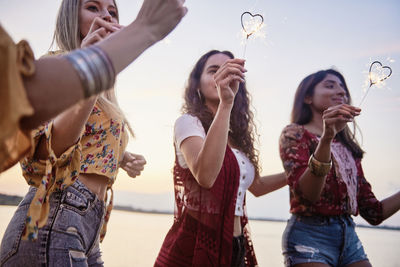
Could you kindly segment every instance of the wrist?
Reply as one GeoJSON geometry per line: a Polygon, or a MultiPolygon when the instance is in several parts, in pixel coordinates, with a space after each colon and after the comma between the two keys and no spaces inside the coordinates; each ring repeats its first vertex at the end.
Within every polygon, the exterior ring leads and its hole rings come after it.
{"type": "Polygon", "coordinates": [[[332,164],[332,160],[331,160],[328,162],[323,162],[319,160],[314,157],[314,154],[312,154],[309,159],[308,163],[308,167],[312,173],[316,176],[322,177],[326,176],[329,172],[331,168],[332,164]]]}
{"type": "Polygon", "coordinates": [[[319,141],[319,143],[321,143],[323,145],[328,145],[330,146],[335,136],[328,135],[324,133],[323,133],[319,141]]]}
{"type": "Polygon", "coordinates": [[[129,37],[127,38],[132,38],[136,43],[138,38],[139,37],[146,46],[149,47],[155,43],[160,40],[151,30],[151,27],[148,26],[144,24],[139,21],[136,20],[123,29],[127,31],[129,37]]]}
{"type": "Polygon", "coordinates": [[[224,111],[228,111],[230,113],[233,107],[233,103],[220,102],[218,106],[218,110],[224,111]]]}

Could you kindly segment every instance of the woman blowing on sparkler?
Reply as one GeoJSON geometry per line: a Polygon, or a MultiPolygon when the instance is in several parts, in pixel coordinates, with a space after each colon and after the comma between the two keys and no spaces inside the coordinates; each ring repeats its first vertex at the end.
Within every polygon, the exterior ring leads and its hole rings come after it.
{"type": "Polygon", "coordinates": [[[254,195],[260,196],[286,185],[286,178],[283,173],[264,177],[259,176],[258,154],[254,147],[255,131],[248,92],[244,80],[244,60],[237,59],[228,51],[223,52],[212,50],[201,57],[191,72],[184,95],[183,115],[176,120],[174,131],[174,143],[176,158],[174,169],[175,213],[174,223],[167,235],[154,266],[253,266],[257,264],[249,232],[245,208],[245,193],[248,188],[254,195]]]}
{"type": "Polygon", "coordinates": [[[280,140],[280,154],[288,179],[290,190],[291,217],[283,235],[282,246],[286,266],[371,266],[355,231],[355,225],[350,215],[360,215],[371,224],[377,225],[395,213],[400,209],[400,192],[380,201],[372,193],[370,184],[365,179],[361,165],[361,161],[364,152],[360,147],[346,123],[354,122],[354,118],[360,114],[361,110],[351,105],[351,97],[343,76],[335,70],[327,69],[307,76],[300,84],[296,92],[292,112],[292,123],[283,130],[280,140]]]}

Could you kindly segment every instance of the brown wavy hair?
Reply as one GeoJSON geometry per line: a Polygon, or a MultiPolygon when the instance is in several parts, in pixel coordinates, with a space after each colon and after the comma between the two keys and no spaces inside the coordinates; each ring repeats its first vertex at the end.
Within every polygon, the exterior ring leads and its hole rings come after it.
{"type": "MultiPolygon", "coordinates": [[[[311,121],[312,117],[312,112],[310,106],[304,102],[306,97],[312,97],[314,93],[315,86],[319,83],[329,74],[331,74],[339,78],[343,85],[346,92],[347,100],[347,104],[351,104],[351,96],[343,75],[339,72],[333,69],[328,69],[326,70],[322,70],[315,73],[309,75],[302,80],[298,87],[296,92],[292,110],[291,115],[291,122],[296,124],[302,125],[306,124],[311,121]]],[[[355,137],[355,134],[357,126],[354,120],[353,123],[353,133],[347,125],[344,129],[337,134],[335,138],[344,145],[352,152],[353,156],[358,158],[362,158],[364,153],[355,137]]]]}
{"type": "MultiPolygon", "coordinates": [[[[260,172],[259,159],[259,151],[254,146],[257,136],[257,130],[253,120],[253,113],[250,108],[251,98],[246,88],[245,83],[240,83],[238,92],[235,97],[234,104],[231,112],[229,136],[231,142],[243,152],[244,152],[254,166],[256,175],[258,176],[260,172]]],[[[224,54],[233,59],[235,55],[228,51],[211,50],[202,56],[200,58],[195,65],[190,74],[184,93],[184,103],[182,107],[182,112],[198,117],[207,133],[213,120],[213,115],[205,104],[205,99],[199,89],[200,87],[200,79],[207,61],[210,57],[216,54],[224,54]]]]}

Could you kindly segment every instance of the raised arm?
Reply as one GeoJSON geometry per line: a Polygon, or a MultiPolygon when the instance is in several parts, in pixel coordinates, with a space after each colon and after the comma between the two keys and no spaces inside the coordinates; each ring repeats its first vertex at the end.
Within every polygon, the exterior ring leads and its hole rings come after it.
{"type": "Polygon", "coordinates": [[[239,83],[244,81],[244,61],[239,59],[230,59],[223,64],[214,75],[215,83],[219,98],[219,103],[216,109],[215,115],[207,134],[204,140],[200,137],[193,136],[186,139],[181,143],[181,150],[188,166],[198,183],[203,187],[208,188],[212,187],[221,169],[228,141],[228,135],[230,118],[230,114],[234,103],[234,99],[239,87],[239,83]]]}
{"type": "MultiPolygon", "coordinates": [[[[360,109],[354,107],[346,104],[331,107],[324,111],[323,116],[323,133],[313,156],[317,163],[322,164],[331,162],[331,144],[336,134],[342,130],[346,125],[346,123],[352,121],[355,116],[359,115],[360,109]]],[[[315,173],[308,167],[300,178],[299,181],[299,186],[305,198],[312,202],[318,201],[323,188],[324,187],[327,173],[323,174],[315,173]]]]}
{"type": "MultiPolygon", "coordinates": [[[[142,52],[155,43],[165,37],[168,33],[172,31],[186,13],[187,9],[183,5],[184,1],[180,0],[145,0],[137,17],[131,24],[97,44],[109,57],[114,67],[116,73],[120,72],[139,56],[142,52]]],[[[32,116],[21,119],[21,127],[27,129],[36,128],[39,124],[52,118],[69,107],[75,104],[84,98],[83,88],[78,74],[72,66],[70,62],[64,57],[48,57],[34,61],[36,71],[33,76],[22,78],[26,89],[27,96],[35,112],[32,116]]]]}

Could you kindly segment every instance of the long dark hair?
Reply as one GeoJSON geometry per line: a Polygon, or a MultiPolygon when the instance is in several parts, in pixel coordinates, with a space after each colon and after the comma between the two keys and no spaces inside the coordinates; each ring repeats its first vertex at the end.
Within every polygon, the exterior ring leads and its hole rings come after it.
{"type": "MultiPolygon", "coordinates": [[[[304,102],[306,97],[312,97],[314,93],[315,86],[319,83],[329,74],[334,75],[339,78],[343,85],[346,92],[347,100],[348,98],[347,104],[351,104],[351,97],[346,83],[344,78],[342,74],[337,71],[333,69],[328,69],[326,70],[322,70],[312,74],[303,79],[299,85],[296,92],[292,110],[291,115],[291,122],[296,124],[302,125],[306,124],[311,121],[312,117],[312,112],[310,106],[304,102]]],[[[349,149],[355,157],[359,158],[363,157],[364,152],[359,145],[355,137],[356,124],[353,121],[353,133],[347,125],[343,130],[336,135],[336,139],[339,141],[349,149]]]]}
{"type": "MultiPolygon", "coordinates": [[[[244,83],[240,83],[239,89],[235,97],[234,104],[231,112],[229,138],[233,144],[246,154],[246,155],[255,167],[256,175],[259,175],[260,171],[260,167],[258,163],[259,159],[259,154],[254,145],[256,138],[256,127],[253,121],[253,113],[250,109],[250,97],[244,83]]],[[[213,119],[213,115],[205,104],[205,98],[198,89],[200,88],[200,79],[207,61],[210,57],[216,54],[222,54],[226,55],[230,58],[234,58],[234,55],[228,51],[211,50],[202,56],[198,60],[190,74],[187,85],[184,92],[184,103],[182,107],[182,112],[190,114],[199,118],[206,132],[208,131],[213,119]]]]}

